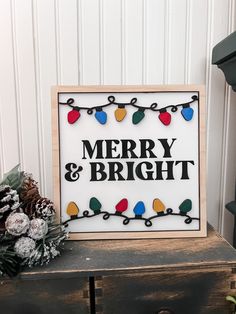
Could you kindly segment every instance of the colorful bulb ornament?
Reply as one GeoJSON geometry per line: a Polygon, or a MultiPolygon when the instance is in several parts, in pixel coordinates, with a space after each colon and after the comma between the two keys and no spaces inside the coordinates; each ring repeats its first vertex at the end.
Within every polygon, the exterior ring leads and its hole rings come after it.
{"type": "Polygon", "coordinates": [[[160,109],[160,113],[158,117],[161,122],[166,126],[168,126],[171,122],[171,114],[169,112],[168,113],[166,109],[160,109]]]}
{"type": "Polygon", "coordinates": [[[103,111],[101,107],[100,107],[96,108],[96,110],[95,117],[98,122],[103,125],[106,124],[107,120],[107,116],[106,112],[103,111]]]}
{"type": "Polygon", "coordinates": [[[125,105],[118,105],[118,107],[115,111],[115,117],[118,122],[121,122],[125,117],[127,113],[126,108],[125,110],[125,105]]]}
{"type": "Polygon", "coordinates": [[[90,200],[89,204],[89,208],[95,213],[93,214],[98,214],[102,211],[100,210],[102,206],[100,202],[97,198],[93,197],[90,200]]]}
{"type": "Polygon", "coordinates": [[[72,124],[76,122],[80,117],[80,111],[79,107],[75,107],[70,111],[68,112],[67,119],[70,124],[72,124]]]}
{"type": "Polygon", "coordinates": [[[137,202],[133,210],[133,211],[135,214],[135,218],[142,218],[142,216],[145,212],[145,206],[143,202],[142,201],[138,201],[140,202],[137,202]]]}
{"type": "Polygon", "coordinates": [[[132,121],[134,125],[135,123],[135,125],[141,122],[142,120],[145,116],[144,110],[146,109],[143,108],[139,108],[138,111],[134,112],[133,116],[132,117],[132,121]]]}
{"type": "Polygon", "coordinates": [[[188,105],[190,104],[185,104],[187,105],[183,105],[183,110],[182,108],[181,113],[183,117],[186,121],[191,121],[193,117],[194,110],[188,105]]]}
{"type": "Polygon", "coordinates": [[[72,219],[76,219],[78,217],[79,209],[75,202],[69,202],[69,204],[67,206],[66,212],[70,217],[72,219]]]}
{"type": "Polygon", "coordinates": [[[158,215],[163,215],[166,208],[166,207],[160,199],[157,198],[153,200],[153,209],[157,214],[158,215]]]}
{"type": "Polygon", "coordinates": [[[182,203],[181,203],[179,207],[180,213],[182,215],[186,215],[187,212],[191,211],[192,207],[192,201],[189,199],[184,200],[182,203]]]}
{"type": "Polygon", "coordinates": [[[125,211],[127,210],[128,206],[128,200],[125,198],[123,198],[123,199],[119,201],[115,207],[116,211],[115,213],[116,215],[120,215],[125,211]]]}

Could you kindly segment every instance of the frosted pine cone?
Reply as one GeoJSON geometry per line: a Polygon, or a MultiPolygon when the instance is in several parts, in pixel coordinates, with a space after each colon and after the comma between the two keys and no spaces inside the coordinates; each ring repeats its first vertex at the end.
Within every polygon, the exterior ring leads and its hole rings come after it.
{"type": "Polygon", "coordinates": [[[9,212],[9,213],[19,207],[19,197],[16,190],[11,189],[11,187],[7,185],[1,185],[0,188],[0,218],[2,217],[4,213],[9,212]]]}
{"type": "Polygon", "coordinates": [[[46,198],[40,198],[37,202],[35,206],[35,213],[36,217],[42,218],[42,219],[50,221],[55,214],[55,208],[53,202],[46,198]]]}

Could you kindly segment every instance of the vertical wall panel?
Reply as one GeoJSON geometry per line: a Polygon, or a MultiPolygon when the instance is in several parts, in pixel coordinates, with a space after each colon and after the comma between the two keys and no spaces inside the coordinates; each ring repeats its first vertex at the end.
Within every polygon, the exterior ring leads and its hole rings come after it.
{"type": "Polygon", "coordinates": [[[99,43],[104,45],[102,50],[103,54],[103,64],[104,68],[103,75],[104,73],[103,82],[105,84],[122,84],[122,65],[121,60],[122,56],[121,29],[121,2],[116,0],[103,0],[103,20],[100,21],[101,29],[101,33],[103,33],[103,43],[99,43]]]}
{"type": "MultiPolygon", "coordinates": [[[[208,127],[207,131],[208,139],[207,144],[208,156],[207,170],[208,168],[208,189],[207,198],[208,216],[213,224],[218,227],[219,210],[221,203],[221,188],[222,166],[223,135],[224,123],[224,115],[225,109],[224,105],[225,95],[225,79],[223,74],[216,66],[212,66],[209,61],[209,66],[211,69],[211,77],[208,93],[208,127]]],[[[225,0],[219,0],[217,1],[213,1],[213,19],[211,33],[212,31],[212,40],[210,50],[211,51],[214,46],[228,34],[228,8],[229,2],[225,0]]],[[[208,56],[209,59],[211,56],[208,56]]]]}
{"type": "Polygon", "coordinates": [[[79,80],[78,61],[78,47],[77,24],[77,16],[78,12],[77,7],[77,0],[56,0],[57,12],[57,31],[58,37],[59,59],[60,57],[59,64],[60,68],[58,70],[60,74],[61,84],[68,85],[77,85],[79,80]]]}
{"type": "Polygon", "coordinates": [[[42,193],[48,197],[52,197],[52,168],[51,135],[51,103],[50,99],[51,91],[51,86],[57,84],[57,70],[56,66],[57,62],[56,45],[55,20],[55,11],[54,0],[42,0],[38,1],[36,0],[33,2],[34,6],[35,53],[36,67],[37,94],[38,112],[38,117],[40,128],[40,154],[42,162],[41,163],[41,179],[42,193]]]}
{"type": "Polygon", "coordinates": [[[121,6],[121,64],[122,84],[126,84],[126,78],[127,74],[126,67],[126,11],[125,0],[120,0],[121,6]]]}
{"type": "Polygon", "coordinates": [[[188,83],[193,84],[201,84],[205,82],[206,78],[206,66],[207,44],[207,21],[208,23],[207,16],[207,0],[199,0],[197,1],[189,1],[191,4],[191,17],[190,21],[191,25],[190,38],[189,36],[190,46],[189,57],[188,61],[189,73],[189,78],[188,83]]]}
{"type": "Polygon", "coordinates": [[[15,90],[14,60],[14,56],[12,40],[11,10],[11,4],[10,0],[0,1],[0,32],[1,44],[0,73],[0,139],[0,157],[0,172],[0,178],[2,177],[3,173],[14,167],[18,163],[20,162],[20,152],[19,148],[21,140],[20,135],[21,129],[18,124],[17,117],[16,97],[15,90]]]}
{"type": "Polygon", "coordinates": [[[146,70],[145,68],[147,78],[146,83],[149,84],[163,84],[164,66],[164,53],[165,21],[165,0],[151,0],[146,2],[146,42],[144,43],[146,47],[146,70]]]}
{"type": "Polygon", "coordinates": [[[170,49],[171,29],[171,17],[170,19],[171,13],[171,0],[167,0],[163,3],[165,3],[164,12],[164,44],[163,48],[164,52],[164,59],[163,64],[164,68],[163,69],[163,84],[169,84],[170,72],[170,57],[171,53],[170,49]]]}
{"type": "Polygon", "coordinates": [[[82,30],[83,42],[81,43],[82,47],[83,63],[83,85],[90,84],[100,84],[100,53],[99,38],[100,40],[99,33],[100,26],[99,15],[99,0],[84,0],[81,2],[82,30]]]}
{"type": "MultiPolygon", "coordinates": [[[[3,148],[3,132],[2,123],[1,110],[0,111],[0,178],[2,178],[4,173],[4,156],[5,156],[3,148]]],[[[0,109],[2,108],[3,104],[1,103],[1,99],[0,101],[0,109]]]]}
{"type": "Polygon", "coordinates": [[[186,0],[177,0],[179,1],[172,0],[170,3],[170,24],[169,29],[170,33],[169,50],[169,54],[170,58],[169,62],[170,70],[169,68],[170,77],[168,83],[173,84],[183,84],[185,80],[185,69],[186,47],[185,49],[186,41],[185,43],[186,37],[186,0]]]}
{"type": "Polygon", "coordinates": [[[125,45],[126,49],[124,59],[125,57],[126,73],[126,84],[142,84],[143,74],[143,47],[142,43],[143,29],[143,0],[131,0],[129,1],[124,1],[125,9],[125,16],[123,17],[125,21],[125,45]]]}
{"type": "Polygon", "coordinates": [[[33,33],[32,14],[32,1],[26,0],[18,1],[16,0],[12,2],[13,8],[13,37],[15,53],[15,71],[17,72],[16,79],[16,89],[21,125],[21,130],[20,128],[22,143],[22,161],[21,159],[22,166],[26,171],[34,173],[36,179],[41,182],[40,177],[39,166],[40,162],[39,158],[38,137],[38,129],[36,97],[35,69],[33,33]]]}

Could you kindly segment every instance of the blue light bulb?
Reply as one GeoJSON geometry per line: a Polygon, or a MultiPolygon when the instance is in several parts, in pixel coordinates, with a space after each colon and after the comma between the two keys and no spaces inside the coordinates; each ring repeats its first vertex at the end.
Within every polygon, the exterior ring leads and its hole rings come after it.
{"type": "Polygon", "coordinates": [[[103,125],[106,124],[107,120],[107,116],[106,112],[103,111],[102,108],[97,108],[96,110],[95,117],[99,123],[103,125]]]}
{"type": "Polygon", "coordinates": [[[137,202],[133,210],[134,214],[135,212],[135,217],[137,218],[141,218],[142,216],[145,212],[145,206],[143,202],[142,201],[138,201],[140,202],[137,202]]]}
{"type": "Polygon", "coordinates": [[[181,113],[183,117],[186,121],[190,121],[192,119],[194,111],[191,107],[190,108],[188,104],[187,106],[183,106],[183,110],[182,108],[181,113]]]}

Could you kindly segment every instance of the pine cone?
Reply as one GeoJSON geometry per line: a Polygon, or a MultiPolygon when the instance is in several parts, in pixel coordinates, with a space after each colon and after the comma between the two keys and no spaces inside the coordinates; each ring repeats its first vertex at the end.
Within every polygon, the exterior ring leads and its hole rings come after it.
{"type": "Polygon", "coordinates": [[[0,185],[0,233],[3,233],[5,230],[5,221],[6,219],[12,211],[16,210],[19,206],[19,197],[16,190],[10,189],[12,188],[8,185],[0,185]]]}
{"type": "Polygon", "coordinates": [[[22,184],[20,191],[20,200],[22,201],[22,205],[21,206],[26,214],[31,217],[34,216],[35,208],[35,206],[37,202],[41,197],[40,196],[37,182],[31,177],[33,176],[29,174],[25,174],[25,177],[22,184]]]}
{"type": "Polygon", "coordinates": [[[37,202],[35,206],[36,210],[35,212],[35,216],[38,218],[41,218],[45,220],[52,220],[52,219],[55,214],[55,208],[53,202],[46,198],[40,198],[37,202]]]}
{"type": "Polygon", "coordinates": [[[19,207],[19,197],[16,190],[11,189],[11,187],[7,185],[1,185],[0,188],[0,219],[5,213],[9,213],[8,214],[19,207]]]}

